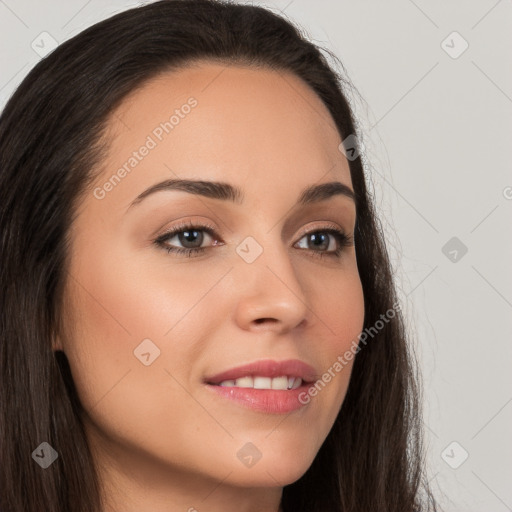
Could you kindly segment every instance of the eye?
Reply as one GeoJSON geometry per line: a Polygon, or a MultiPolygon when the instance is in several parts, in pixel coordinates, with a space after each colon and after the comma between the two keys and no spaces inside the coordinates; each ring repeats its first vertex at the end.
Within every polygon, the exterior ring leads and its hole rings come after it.
{"type": "Polygon", "coordinates": [[[306,232],[303,237],[298,241],[299,245],[302,240],[306,240],[305,248],[303,243],[301,249],[308,249],[312,248],[313,255],[317,257],[323,257],[328,256],[337,258],[341,257],[344,248],[353,245],[352,237],[348,235],[338,228],[332,227],[327,227],[325,228],[319,228],[306,232]],[[319,247],[320,251],[317,250],[319,247]]]}
{"type": "Polygon", "coordinates": [[[206,250],[206,247],[201,247],[205,239],[204,232],[209,237],[213,238],[215,235],[214,227],[209,225],[195,225],[190,223],[186,223],[174,227],[173,229],[157,238],[154,242],[169,253],[183,254],[189,257],[193,257],[193,255],[198,255],[206,250]],[[174,239],[185,247],[180,248],[168,243],[174,239]]]}
{"type": "MultiPolygon", "coordinates": [[[[208,246],[204,247],[202,246],[209,237],[216,241],[209,246],[220,245],[217,239],[214,227],[209,225],[200,225],[189,223],[186,223],[173,227],[170,231],[163,234],[153,241],[155,244],[170,253],[192,257],[204,253],[208,246]],[[176,243],[182,244],[182,247],[176,247],[176,243]],[[173,243],[170,242],[175,239],[173,243]]],[[[301,244],[301,240],[306,240],[306,247],[303,243],[298,247],[302,250],[308,250],[316,257],[323,257],[328,256],[336,258],[340,258],[344,248],[353,245],[352,237],[348,235],[338,228],[331,225],[326,227],[318,228],[305,232],[297,244],[301,244]]]]}

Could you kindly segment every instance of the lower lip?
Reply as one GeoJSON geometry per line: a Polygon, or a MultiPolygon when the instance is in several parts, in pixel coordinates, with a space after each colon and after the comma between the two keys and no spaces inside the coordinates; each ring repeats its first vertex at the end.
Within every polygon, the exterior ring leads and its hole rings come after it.
{"type": "Polygon", "coordinates": [[[222,386],[207,384],[205,386],[222,397],[229,399],[242,406],[255,410],[267,413],[280,414],[291,412],[304,407],[308,403],[302,403],[298,400],[300,396],[304,397],[309,387],[308,384],[303,383],[300,387],[290,390],[276,390],[245,388],[233,386],[222,386]]]}

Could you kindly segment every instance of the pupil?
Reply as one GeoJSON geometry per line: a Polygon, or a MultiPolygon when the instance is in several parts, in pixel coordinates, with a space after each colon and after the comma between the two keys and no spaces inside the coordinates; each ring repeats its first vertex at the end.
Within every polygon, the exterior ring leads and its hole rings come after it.
{"type": "Polygon", "coordinates": [[[313,234],[312,233],[311,238],[316,245],[316,247],[321,247],[327,249],[328,247],[328,242],[327,237],[325,234],[321,235],[313,234]],[[326,243],[326,239],[327,241],[327,246],[326,243]],[[320,243],[315,243],[317,242],[321,242],[320,243]]]}
{"type": "MultiPolygon", "coordinates": [[[[202,233],[199,231],[194,230],[192,231],[183,231],[183,232],[180,236],[180,243],[181,243],[186,246],[187,242],[192,244],[196,243],[197,246],[201,246],[202,242],[202,233]],[[197,240],[193,241],[193,238],[199,239],[197,240]]],[[[192,247],[193,248],[196,246],[192,247]]]]}

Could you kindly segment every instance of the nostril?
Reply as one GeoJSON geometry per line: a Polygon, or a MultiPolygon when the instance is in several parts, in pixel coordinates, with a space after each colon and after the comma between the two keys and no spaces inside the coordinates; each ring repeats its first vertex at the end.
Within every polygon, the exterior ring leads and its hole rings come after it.
{"type": "Polygon", "coordinates": [[[260,318],[255,320],[255,323],[260,324],[264,322],[270,321],[271,322],[276,322],[276,319],[272,318],[260,318]]]}

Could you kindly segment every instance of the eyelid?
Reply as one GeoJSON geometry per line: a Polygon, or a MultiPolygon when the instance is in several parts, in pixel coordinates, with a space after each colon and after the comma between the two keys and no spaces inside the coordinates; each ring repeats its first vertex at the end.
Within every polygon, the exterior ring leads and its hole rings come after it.
{"type": "Polygon", "coordinates": [[[165,239],[172,235],[176,234],[184,230],[192,229],[194,228],[202,230],[214,237],[217,233],[217,227],[205,221],[195,221],[190,219],[186,219],[188,220],[181,221],[169,228],[159,235],[156,236],[153,241],[157,241],[163,239],[165,239]]]}
{"type": "Polygon", "coordinates": [[[302,237],[316,231],[329,229],[330,228],[339,231],[343,232],[347,237],[349,236],[343,228],[339,225],[335,223],[328,221],[314,221],[320,223],[320,224],[307,227],[301,229],[299,237],[303,238],[302,237]]]}
{"type": "MultiPolygon", "coordinates": [[[[213,225],[207,222],[201,221],[195,221],[188,219],[173,226],[156,237],[153,241],[165,240],[171,236],[181,232],[182,230],[193,229],[199,229],[207,232],[210,236],[220,238],[217,235],[217,228],[213,225]]],[[[344,233],[346,237],[352,240],[352,237],[338,224],[328,221],[312,221],[317,222],[321,224],[302,228],[299,233],[299,240],[310,233],[320,230],[326,230],[330,228],[344,233]]]]}

